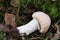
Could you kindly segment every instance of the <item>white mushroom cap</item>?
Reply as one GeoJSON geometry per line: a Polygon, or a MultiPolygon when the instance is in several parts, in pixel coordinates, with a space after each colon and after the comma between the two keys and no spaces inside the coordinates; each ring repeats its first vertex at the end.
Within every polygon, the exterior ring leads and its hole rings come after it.
{"type": "Polygon", "coordinates": [[[34,18],[39,22],[39,25],[38,30],[42,33],[46,33],[49,27],[50,27],[51,21],[50,17],[46,14],[43,12],[37,11],[39,12],[34,12],[32,16],[34,18]]]}

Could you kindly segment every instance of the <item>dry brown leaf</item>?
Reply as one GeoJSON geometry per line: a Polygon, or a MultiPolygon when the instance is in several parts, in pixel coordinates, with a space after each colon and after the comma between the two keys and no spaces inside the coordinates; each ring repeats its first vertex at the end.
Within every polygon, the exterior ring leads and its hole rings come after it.
{"type": "Polygon", "coordinates": [[[2,31],[5,32],[9,32],[9,30],[5,25],[1,24],[0,25],[0,29],[4,30],[2,31]]]}
{"type": "Polygon", "coordinates": [[[15,7],[19,7],[19,0],[11,0],[10,4],[15,7]]]}
{"type": "Polygon", "coordinates": [[[54,25],[57,29],[57,31],[52,39],[52,40],[56,40],[59,39],[60,35],[60,25],[59,27],[60,23],[59,25],[60,20],[54,25]]]}
{"type": "Polygon", "coordinates": [[[4,17],[5,23],[5,25],[10,25],[14,27],[16,27],[15,16],[14,14],[10,13],[5,13],[5,19],[4,17]]]}

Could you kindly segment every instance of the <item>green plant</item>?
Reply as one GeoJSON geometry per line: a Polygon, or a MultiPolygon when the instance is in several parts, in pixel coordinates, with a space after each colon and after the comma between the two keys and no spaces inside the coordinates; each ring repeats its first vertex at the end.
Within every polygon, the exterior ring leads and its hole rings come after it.
{"type": "Polygon", "coordinates": [[[2,30],[1,28],[0,31],[0,40],[5,40],[5,35],[6,35],[2,30]]]}

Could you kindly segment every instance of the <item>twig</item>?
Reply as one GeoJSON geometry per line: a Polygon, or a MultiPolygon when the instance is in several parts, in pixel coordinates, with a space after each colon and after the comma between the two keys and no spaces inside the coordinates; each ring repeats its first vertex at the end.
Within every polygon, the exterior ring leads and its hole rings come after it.
{"type": "Polygon", "coordinates": [[[40,37],[35,37],[37,38],[34,37],[29,39],[31,40],[35,39],[33,40],[37,39],[40,39],[40,37]]]}
{"type": "Polygon", "coordinates": [[[27,6],[30,0],[28,0],[25,7],[27,6]]]}

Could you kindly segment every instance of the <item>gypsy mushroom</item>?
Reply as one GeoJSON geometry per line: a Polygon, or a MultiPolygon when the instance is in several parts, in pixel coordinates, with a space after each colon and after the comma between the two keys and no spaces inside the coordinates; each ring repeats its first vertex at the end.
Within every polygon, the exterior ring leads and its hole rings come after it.
{"type": "Polygon", "coordinates": [[[22,36],[22,33],[26,33],[26,35],[28,35],[33,32],[37,30],[39,30],[41,34],[42,33],[46,33],[51,23],[50,17],[46,14],[43,12],[38,11],[38,12],[33,13],[32,17],[34,18],[30,21],[30,22],[25,25],[17,27],[17,29],[22,36]]]}

